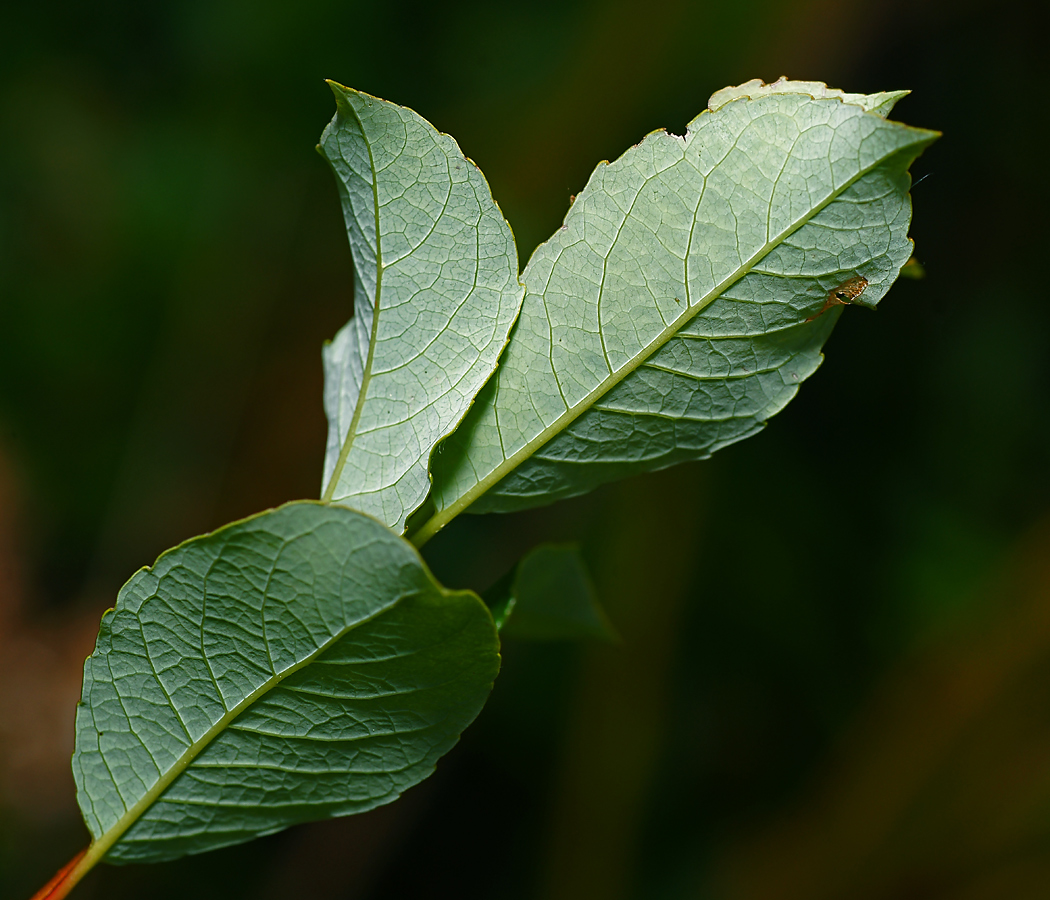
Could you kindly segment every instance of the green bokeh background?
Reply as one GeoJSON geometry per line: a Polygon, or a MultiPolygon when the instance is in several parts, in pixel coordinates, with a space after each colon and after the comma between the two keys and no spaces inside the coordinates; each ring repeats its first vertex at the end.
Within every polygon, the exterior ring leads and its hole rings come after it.
{"type": "Polygon", "coordinates": [[[875,314],[849,309],[828,344],[826,364],[763,434],[708,461],[607,487],[588,497],[522,515],[460,519],[426,549],[436,573],[451,586],[485,587],[540,540],[581,541],[622,647],[508,644],[491,704],[430,780],[392,806],[358,818],[305,826],[248,845],[154,867],[98,868],[73,896],[116,898],[446,897],[759,900],[763,898],[1044,898],[1050,880],[1050,313],[1045,286],[1048,186],[1036,5],[940,0],[469,3],[197,2],[23,3],[0,11],[0,898],[26,898],[86,842],[68,766],[80,665],[121,582],[176,542],[262,508],[319,492],[324,439],[319,346],[350,316],[351,264],[331,174],[312,148],[334,108],[325,77],[409,106],[456,139],[486,174],[525,257],[556,226],[593,167],[660,126],[679,133],[715,89],[754,77],[816,79],[852,91],[912,88],[894,116],[946,134],[915,166],[913,235],[928,278],[897,285],[875,314]]]}

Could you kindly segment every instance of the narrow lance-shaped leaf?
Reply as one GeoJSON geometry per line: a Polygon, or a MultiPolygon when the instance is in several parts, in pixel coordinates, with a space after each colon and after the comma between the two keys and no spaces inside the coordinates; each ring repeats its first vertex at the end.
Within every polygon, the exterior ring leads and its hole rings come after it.
{"type": "Polygon", "coordinates": [[[520,317],[497,373],[458,430],[443,444],[433,461],[435,514],[413,536],[420,544],[460,511],[510,511],[577,494],[611,479],[702,457],[756,432],[787,403],[822,360],[820,351],[846,300],[874,308],[911,254],[908,165],[939,135],[882,119],[901,94],[847,95],[809,83],[780,82],[769,86],[755,82],[714,95],[711,108],[692,121],[683,137],[656,131],[613,163],[600,164],[553,237],[535,251],[522,277],[527,289],[520,317]]]}
{"type": "Polygon", "coordinates": [[[329,428],[323,483],[324,498],[369,512],[400,532],[408,516],[423,502],[429,489],[428,464],[435,443],[451,432],[494,369],[523,296],[512,234],[478,168],[462,154],[455,141],[408,109],[332,83],[338,110],[318,146],[336,173],[355,269],[354,316],[324,350],[325,404],[329,428]]]}
{"type": "Polygon", "coordinates": [[[79,803],[95,842],[89,852],[113,862],[155,861],[241,842],[303,821],[360,812],[388,802],[427,776],[484,704],[498,669],[498,640],[490,615],[476,594],[445,591],[436,583],[412,547],[374,519],[343,507],[298,501],[181,544],[132,577],[103,621],[95,650],[85,664],[83,695],[77,713],[74,768],[79,803]]]}

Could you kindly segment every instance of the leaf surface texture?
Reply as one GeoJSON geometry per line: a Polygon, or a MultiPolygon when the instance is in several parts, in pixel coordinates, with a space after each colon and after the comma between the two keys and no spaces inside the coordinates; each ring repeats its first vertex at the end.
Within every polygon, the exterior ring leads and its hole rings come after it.
{"type": "Polygon", "coordinates": [[[490,615],[476,594],[446,591],[435,582],[412,547],[374,519],[343,507],[298,501],[184,543],[132,577],[103,621],[95,650],[86,662],[82,702],[78,705],[73,766],[81,809],[95,841],[108,841],[110,862],[155,861],[241,842],[303,821],[361,812],[391,801],[429,775],[483,705],[498,669],[498,641],[490,615]]]}
{"type": "Polygon", "coordinates": [[[336,175],[354,263],[354,316],[324,350],[325,402],[329,431],[324,470],[324,498],[368,512],[399,531],[429,491],[428,463],[435,444],[453,430],[494,368],[522,299],[513,237],[479,169],[462,154],[455,141],[406,108],[333,84],[338,112],[323,134],[319,148],[336,175]]]}
{"type": "Polygon", "coordinates": [[[854,302],[874,308],[911,254],[908,165],[938,135],[883,119],[902,92],[862,97],[824,88],[814,97],[815,83],[751,84],[716,94],[711,107],[691,122],[684,137],[655,131],[613,163],[600,163],[554,236],[537,249],[521,277],[527,289],[520,316],[496,375],[433,461],[435,516],[418,532],[423,539],[460,511],[511,511],[578,494],[609,480],[698,458],[759,431],[821,363],[820,349],[841,312],[841,306],[822,312],[831,290],[851,278],[866,278],[868,287],[854,302]]]}

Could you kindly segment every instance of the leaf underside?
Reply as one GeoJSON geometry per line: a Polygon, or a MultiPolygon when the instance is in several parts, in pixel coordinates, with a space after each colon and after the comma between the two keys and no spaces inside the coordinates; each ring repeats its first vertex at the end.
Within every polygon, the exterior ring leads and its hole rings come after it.
{"type": "Polygon", "coordinates": [[[902,94],[810,96],[813,83],[753,84],[713,97],[712,108],[694,119],[683,137],[655,131],[615,162],[600,164],[553,237],[537,249],[521,277],[527,288],[522,310],[495,377],[486,385],[468,416],[433,459],[435,526],[467,508],[474,512],[512,511],[579,494],[610,480],[698,458],[758,432],[792,397],[823,360],[820,351],[842,308],[821,313],[830,291],[851,277],[864,276],[868,286],[854,302],[874,308],[911,254],[908,166],[938,134],[887,121],[883,117],[902,94]]]}
{"type": "Polygon", "coordinates": [[[318,145],[336,175],[354,263],[354,316],[324,350],[325,406],[330,425],[323,480],[324,498],[368,512],[398,531],[429,492],[428,460],[436,443],[451,432],[494,369],[523,296],[513,237],[479,169],[461,153],[455,141],[408,109],[332,83],[338,110],[318,145]]]}
{"type": "MultiPolygon", "coordinates": [[[[86,660],[73,763],[79,802],[98,851],[110,862],[155,861],[234,844],[304,821],[361,812],[387,802],[426,777],[484,705],[500,663],[494,618],[474,593],[443,590],[400,532],[414,512],[424,538],[461,511],[509,511],[577,494],[608,480],[705,456],[762,428],[821,362],[820,350],[841,312],[834,297],[874,308],[911,255],[908,165],[938,135],[884,120],[900,93],[851,96],[814,83],[782,81],[721,90],[682,137],[656,131],[615,162],[600,164],[554,236],[536,250],[519,282],[513,238],[480,173],[454,143],[411,111],[333,84],[338,110],[320,145],[337,176],[355,267],[355,315],[325,350],[325,405],[330,427],[324,475],[324,501],[290,503],[181,544],[130,578],[102,623],[95,652],[86,660]]],[[[524,558],[498,611],[510,633],[534,637],[611,634],[575,550],[548,546],[524,558]]]]}
{"type": "Polygon", "coordinates": [[[110,841],[109,862],[157,861],[237,843],[305,821],[360,812],[391,801],[429,775],[483,705],[498,669],[498,641],[491,617],[476,594],[442,590],[410,545],[372,518],[341,507],[299,501],[181,544],[132,577],[103,621],[95,651],[86,661],[82,702],[78,705],[73,766],[81,808],[95,841],[110,841]]]}

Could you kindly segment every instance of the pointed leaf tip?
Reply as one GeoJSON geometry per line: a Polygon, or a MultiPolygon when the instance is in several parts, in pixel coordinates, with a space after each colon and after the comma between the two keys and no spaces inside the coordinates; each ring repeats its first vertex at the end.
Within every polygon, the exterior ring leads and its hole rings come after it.
{"type": "Polygon", "coordinates": [[[354,265],[354,316],[324,349],[325,409],[330,424],[322,482],[325,500],[363,509],[401,533],[410,515],[424,503],[430,487],[429,461],[436,445],[454,430],[495,368],[523,298],[513,237],[479,168],[465,157],[455,141],[408,109],[332,83],[339,111],[322,136],[322,147],[337,179],[354,265]]]}
{"type": "Polygon", "coordinates": [[[502,636],[531,640],[595,640],[619,644],[621,640],[598,601],[587,567],[578,546],[574,544],[542,544],[527,553],[512,570],[492,586],[484,595],[502,636]]]}
{"type": "Polygon", "coordinates": [[[599,165],[568,211],[562,227],[533,254],[521,277],[527,289],[519,320],[496,374],[433,465],[435,516],[416,533],[418,543],[465,508],[477,513],[523,509],[585,492],[604,482],[706,456],[756,433],[786,405],[823,360],[821,348],[839,315],[821,314],[830,291],[852,278],[866,279],[862,303],[874,306],[885,295],[912,251],[906,234],[911,216],[908,167],[937,134],[886,120],[880,113],[905,92],[874,95],[846,94],[817,82],[778,81],[768,86],[757,80],[718,92],[682,138],[656,132],[609,165],[599,165]]]}

